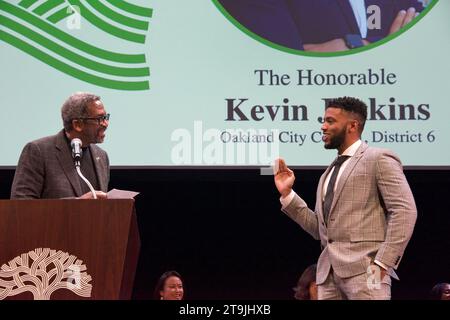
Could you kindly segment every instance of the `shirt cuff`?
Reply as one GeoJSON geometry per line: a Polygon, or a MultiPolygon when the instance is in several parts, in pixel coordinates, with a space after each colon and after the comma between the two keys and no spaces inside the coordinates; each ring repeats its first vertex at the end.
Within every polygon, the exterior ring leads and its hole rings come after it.
{"type": "Polygon", "coordinates": [[[286,208],[291,202],[296,194],[292,189],[291,192],[285,198],[281,197],[280,198],[280,202],[282,206],[282,210],[286,208]]]}
{"type": "Polygon", "coordinates": [[[378,265],[384,269],[387,270],[390,268],[383,263],[377,260],[374,260],[374,263],[378,265]]]}

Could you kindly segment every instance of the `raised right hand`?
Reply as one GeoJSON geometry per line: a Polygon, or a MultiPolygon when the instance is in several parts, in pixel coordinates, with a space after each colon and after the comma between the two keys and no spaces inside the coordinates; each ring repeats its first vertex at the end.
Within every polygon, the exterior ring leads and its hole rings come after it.
{"type": "Polygon", "coordinates": [[[285,162],[281,157],[275,161],[275,165],[277,169],[274,178],[275,184],[278,190],[283,198],[289,195],[292,190],[293,185],[295,180],[295,176],[292,170],[288,168],[285,162]]]}

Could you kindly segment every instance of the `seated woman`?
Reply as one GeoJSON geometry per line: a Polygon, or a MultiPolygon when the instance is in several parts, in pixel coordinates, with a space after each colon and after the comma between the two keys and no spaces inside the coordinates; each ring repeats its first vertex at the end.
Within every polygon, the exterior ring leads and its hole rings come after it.
{"type": "Polygon", "coordinates": [[[313,264],[306,268],[300,277],[298,281],[297,285],[294,289],[295,293],[294,298],[298,300],[317,300],[317,294],[316,275],[317,265],[313,264]]]}
{"type": "Polygon", "coordinates": [[[156,300],[182,300],[184,296],[184,289],[182,279],[179,273],[175,271],[168,271],[163,273],[159,279],[155,288],[154,292],[154,296],[156,300]]]}
{"type": "Polygon", "coordinates": [[[437,283],[432,289],[430,293],[430,298],[433,300],[450,300],[450,284],[448,283],[437,283]]]}

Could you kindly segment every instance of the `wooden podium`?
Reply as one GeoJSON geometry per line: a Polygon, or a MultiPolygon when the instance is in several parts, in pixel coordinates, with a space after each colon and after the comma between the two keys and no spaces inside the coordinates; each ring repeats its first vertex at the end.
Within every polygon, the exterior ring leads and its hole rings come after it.
{"type": "Polygon", "coordinates": [[[131,299],[134,279],[140,248],[140,242],[133,199],[113,200],[0,200],[0,299],[131,299]]]}

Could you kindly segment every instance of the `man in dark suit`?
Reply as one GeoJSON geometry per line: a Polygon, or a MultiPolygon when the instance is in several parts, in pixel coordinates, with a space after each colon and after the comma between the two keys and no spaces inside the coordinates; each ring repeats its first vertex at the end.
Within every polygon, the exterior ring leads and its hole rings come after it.
{"type": "Polygon", "coordinates": [[[58,134],[33,141],[27,144],[23,150],[16,169],[11,192],[11,199],[70,198],[90,199],[94,197],[86,183],[77,174],[72,155],[71,140],[78,137],[82,142],[82,149],[81,170],[83,174],[91,183],[95,190],[96,198],[105,199],[109,181],[109,160],[106,152],[94,144],[103,142],[109,122],[109,116],[106,112],[103,104],[98,96],[88,93],[79,92],[72,95],[66,100],[61,109],[64,128],[58,134]]]}
{"type": "Polygon", "coordinates": [[[289,6],[290,0],[221,0],[219,1],[230,15],[246,28],[261,37],[274,43],[294,49],[303,50],[300,33],[289,6]]]}
{"type": "Polygon", "coordinates": [[[416,0],[343,0],[339,1],[331,0],[292,0],[291,5],[304,45],[304,51],[316,51],[329,52],[342,51],[369,44],[382,39],[390,34],[396,32],[413,20],[416,15],[423,10],[423,4],[416,0]]]}
{"type": "Polygon", "coordinates": [[[327,52],[343,51],[375,42],[399,30],[413,19],[423,8],[422,3],[417,0],[284,0],[219,0],[226,10],[239,22],[249,30],[270,41],[290,48],[308,51],[327,52]]]}

